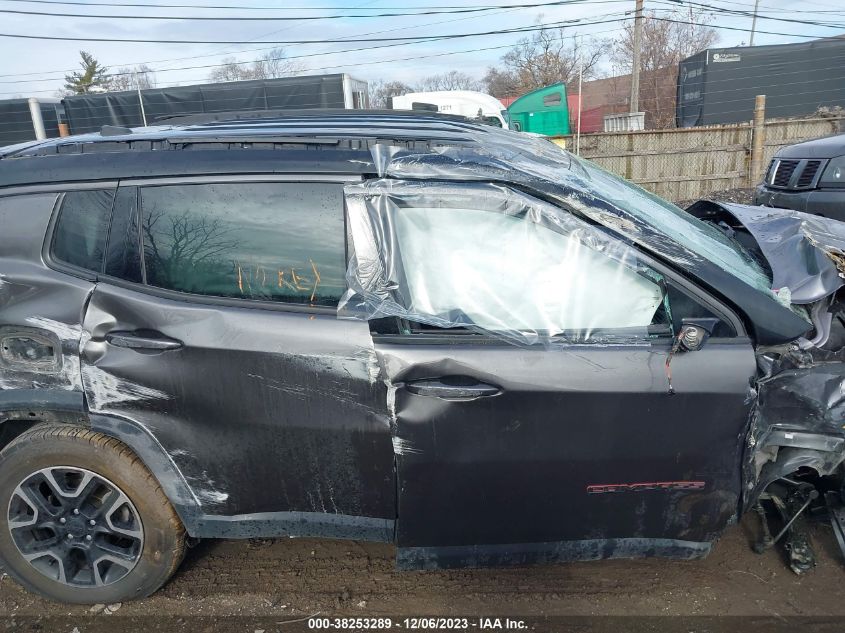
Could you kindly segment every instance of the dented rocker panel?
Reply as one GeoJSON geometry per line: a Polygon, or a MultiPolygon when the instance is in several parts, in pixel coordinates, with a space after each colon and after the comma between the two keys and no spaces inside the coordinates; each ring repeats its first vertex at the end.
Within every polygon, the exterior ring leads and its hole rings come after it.
{"type": "Polygon", "coordinates": [[[440,547],[398,547],[397,552],[397,566],[401,569],[439,569],[561,563],[566,562],[654,557],[669,558],[679,560],[692,560],[706,557],[712,548],[712,543],[655,538],[614,538],[610,539],[590,539],[543,543],[515,543],[511,544],[440,547]]]}

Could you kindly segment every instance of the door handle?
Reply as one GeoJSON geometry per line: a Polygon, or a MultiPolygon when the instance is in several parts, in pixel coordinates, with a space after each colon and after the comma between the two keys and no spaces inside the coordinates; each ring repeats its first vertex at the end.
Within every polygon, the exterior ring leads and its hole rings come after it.
{"type": "Polygon", "coordinates": [[[481,382],[466,384],[458,384],[452,381],[444,382],[449,379],[425,379],[407,383],[406,388],[411,393],[423,396],[436,397],[449,400],[473,400],[478,398],[498,395],[502,391],[499,387],[481,382]]]}
{"type": "Polygon", "coordinates": [[[113,332],[105,335],[105,340],[110,344],[117,347],[141,350],[164,351],[179,349],[183,347],[183,342],[162,336],[145,336],[130,332],[113,332]]]}

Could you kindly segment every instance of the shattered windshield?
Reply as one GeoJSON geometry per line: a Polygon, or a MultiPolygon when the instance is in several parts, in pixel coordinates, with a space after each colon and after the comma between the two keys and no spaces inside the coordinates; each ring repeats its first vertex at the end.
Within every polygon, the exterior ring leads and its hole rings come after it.
{"type": "Polygon", "coordinates": [[[610,173],[590,162],[571,156],[571,165],[574,175],[586,178],[594,189],[615,205],[659,230],[670,238],[698,256],[715,264],[727,272],[737,277],[747,284],[771,296],[771,280],[765,271],[740,244],[731,239],[712,225],[696,218],[678,207],[635,185],[610,173]]]}
{"type": "Polygon", "coordinates": [[[533,188],[540,188],[569,208],[598,223],[613,229],[622,235],[685,268],[690,268],[701,262],[711,263],[777,302],[768,275],[745,249],[717,229],[643,189],[589,162],[578,158],[543,137],[489,128],[483,133],[473,131],[475,146],[441,145],[422,149],[377,145],[372,148],[374,162],[380,177],[517,183],[533,188]],[[555,186],[557,191],[550,190],[544,183],[555,186]]]}

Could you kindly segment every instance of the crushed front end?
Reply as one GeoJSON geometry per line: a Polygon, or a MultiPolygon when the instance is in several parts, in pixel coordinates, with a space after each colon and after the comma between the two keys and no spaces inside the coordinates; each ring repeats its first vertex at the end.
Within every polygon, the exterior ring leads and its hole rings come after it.
{"type": "Polygon", "coordinates": [[[806,336],[785,344],[756,347],[758,374],[749,392],[754,404],[745,448],[743,511],[755,510],[762,517],[761,537],[755,548],[760,553],[782,541],[786,547],[790,566],[797,574],[809,571],[816,563],[806,523],[809,517],[827,512],[841,549],[845,556],[845,506],[843,502],[843,461],[845,457],[845,272],[845,223],[788,210],[701,201],[688,209],[691,213],[720,227],[730,237],[739,241],[771,271],[774,290],[782,301],[813,324],[806,336]],[[772,533],[764,506],[775,512],[777,531],[772,533]]]}

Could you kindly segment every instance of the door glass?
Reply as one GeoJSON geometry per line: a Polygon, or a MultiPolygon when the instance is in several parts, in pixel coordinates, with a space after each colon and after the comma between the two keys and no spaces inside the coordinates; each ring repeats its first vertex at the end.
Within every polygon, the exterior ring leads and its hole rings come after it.
{"type": "Polygon", "coordinates": [[[317,305],[335,306],[345,288],[345,248],[342,185],[327,183],[216,183],[149,187],[141,190],[142,228],[147,283],[152,286],[194,294],[317,305]]]}
{"type": "Polygon", "coordinates": [[[383,181],[377,184],[354,185],[347,188],[350,228],[356,252],[349,270],[350,291],[341,307],[342,314],[360,318],[378,318],[391,315],[444,328],[464,326],[494,334],[520,344],[544,342],[563,334],[567,340],[596,340],[603,337],[643,337],[657,331],[669,333],[670,317],[663,276],[648,267],[634,250],[561,209],[496,185],[475,184],[409,183],[383,181]],[[372,195],[383,185],[384,195],[372,195]]]}

